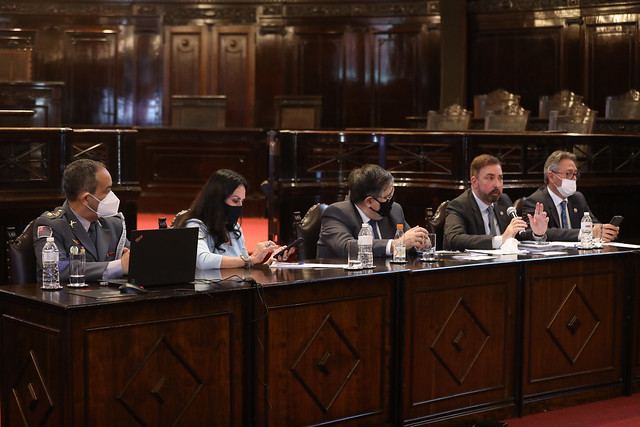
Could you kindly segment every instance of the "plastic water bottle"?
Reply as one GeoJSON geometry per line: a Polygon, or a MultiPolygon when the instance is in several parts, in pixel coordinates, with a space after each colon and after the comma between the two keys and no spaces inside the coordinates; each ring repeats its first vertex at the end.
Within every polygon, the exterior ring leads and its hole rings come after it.
{"type": "Polygon", "coordinates": [[[581,249],[593,249],[593,224],[589,212],[585,212],[581,221],[581,236],[580,245],[581,249]]]}
{"type": "Polygon", "coordinates": [[[42,251],[42,265],[43,263],[42,289],[51,290],[61,289],[59,274],[59,252],[53,237],[48,237],[42,251]]]}
{"type": "Polygon", "coordinates": [[[402,263],[406,262],[406,246],[403,238],[404,234],[404,228],[403,224],[397,224],[396,228],[397,228],[394,238],[397,242],[393,246],[393,262],[398,263],[402,263]]]}
{"type": "Polygon", "coordinates": [[[373,259],[373,232],[370,224],[364,222],[358,235],[359,257],[363,268],[374,268],[373,259]]]}

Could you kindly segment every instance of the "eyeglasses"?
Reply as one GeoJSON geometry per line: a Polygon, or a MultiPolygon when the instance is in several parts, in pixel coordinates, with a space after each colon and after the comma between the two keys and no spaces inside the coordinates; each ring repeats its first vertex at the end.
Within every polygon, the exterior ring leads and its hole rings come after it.
{"type": "Polygon", "coordinates": [[[580,173],[578,172],[572,172],[568,171],[563,173],[561,173],[554,171],[555,174],[561,178],[572,179],[576,179],[580,177],[580,173]]]}
{"type": "Polygon", "coordinates": [[[393,198],[395,191],[395,187],[392,191],[390,196],[386,197],[380,196],[380,197],[372,195],[370,196],[372,197],[378,201],[380,203],[388,202],[393,198]],[[377,199],[381,198],[384,199],[384,202],[381,202],[377,199]]]}

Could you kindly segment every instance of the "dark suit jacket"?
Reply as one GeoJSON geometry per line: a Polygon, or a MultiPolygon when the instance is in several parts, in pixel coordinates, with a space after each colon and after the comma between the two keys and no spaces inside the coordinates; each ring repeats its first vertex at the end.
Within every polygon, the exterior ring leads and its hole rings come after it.
{"type": "MultiPolygon", "coordinates": [[[[60,282],[68,281],[69,273],[68,253],[71,247],[79,245],[84,246],[86,255],[85,276],[86,281],[99,281],[109,262],[115,260],[118,245],[123,235],[124,220],[119,216],[98,219],[96,246],[92,241],[82,225],[74,214],[66,201],[62,206],[51,212],[46,212],[36,219],[34,226],[34,248],[37,261],[37,269],[36,276],[38,281],[42,281],[42,249],[46,241],[46,236],[38,238],[38,227],[51,227],[56,245],[59,251],[60,267],[60,282]]],[[[124,237],[123,245],[129,248],[129,241],[124,237]]]]}
{"type": "MultiPolygon", "coordinates": [[[[362,219],[354,204],[349,201],[342,201],[331,204],[323,211],[321,229],[317,249],[317,258],[347,258],[347,242],[357,238],[362,225],[362,219]]],[[[374,257],[385,257],[388,240],[394,238],[397,224],[403,224],[405,231],[409,229],[402,208],[398,203],[394,203],[389,216],[385,217],[378,222],[381,235],[381,239],[374,240],[373,247],[374,257]]]]}
{"type": "MultiPolygon", "coordinates": [[[[444,249],[449,250],[482,249],[492,249],[492,236],[486,234],[481,211],[474,197],[471,188],[467,190],[448,204],[444,230],[444,249]]],[[[502,233],[507,228],[511,221],[511,217],[507,214],[507,210],[512,204],[510,199],[504,192],[494,204],[494,209],[497,221],[502,233]]],[[[516,236],[518,240],[533,240],[532,230],[527,229],[524,237],[516,236]]]]}
{"type": "Polygon", "coordinates": [[[548,241],[577,241],[580,229],[581,221],[584,211],[589,211],[593,222],[597,222],[597,219],[590,210],[583,194],[578,191],[567,199],[567,210],[571,224],[572,229],[562,229],[560,219],[554,203],[549,193],[549,189],[546,186],[535,191],[532,195],[525,199],[523,207],[523,215],[529,213],[533,215],[535,208],[536,202],[542,203],[549,219],[547,234],[548,241]]]}

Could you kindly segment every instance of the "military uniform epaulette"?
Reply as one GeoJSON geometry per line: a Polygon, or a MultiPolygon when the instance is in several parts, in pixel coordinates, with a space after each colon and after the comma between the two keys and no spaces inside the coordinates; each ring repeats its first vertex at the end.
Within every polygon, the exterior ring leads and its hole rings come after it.
{"type": "Polygon", "coordinates": [[[64,214],[64,210],[60,207],[53,211],[49,211],[45,212],[42,216],[49,219],[56,219],[62,217],[64,214]]]}

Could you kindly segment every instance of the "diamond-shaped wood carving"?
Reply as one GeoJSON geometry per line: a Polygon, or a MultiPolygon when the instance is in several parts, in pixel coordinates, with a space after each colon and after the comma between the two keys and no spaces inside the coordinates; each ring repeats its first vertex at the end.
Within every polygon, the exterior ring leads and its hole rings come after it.
{"type": "Polygon", "coordinates": [[[435,339],[430,348],[440,362],[458,384],[462,384],[489,339],[489,334],[470,309],[464,302],[461,297],[456,303],[435,339]]]}
{"type": "Polygon", "coordinates": [[[558,307],[548,324],[546,328],[548,332],[558,347],[567,359],[571,365],[575,364],[583,350],[595,332],[600,322],[596,314],[578,288],[575,284],[558,307]]]}
{"type": "Polygon", "coordinates": [[[141,425],[151,425],[153,420],[144,419],[144,414],[155,414],[168,425],[175,425],[187,410],[204,385],[196,372],[178,353],[167,341],[163,335],[154,344],[117,397],[120,402],[141,425]]]}
{"type": "Polygon", "coordinates": [[[53,404],[50,393],[45,382],[33,350],[31,350],[23,368],[11,390],[16,403],[25,425],[44,425],[49,415],[53,409],[53,404]]]}
{"type": "Polygon", "coordinates": [[[294,376],[325,414],[344,388],[360,363],[360,357],[343,332],[329,314],[313,334],[290,369],[294,376]]]}

